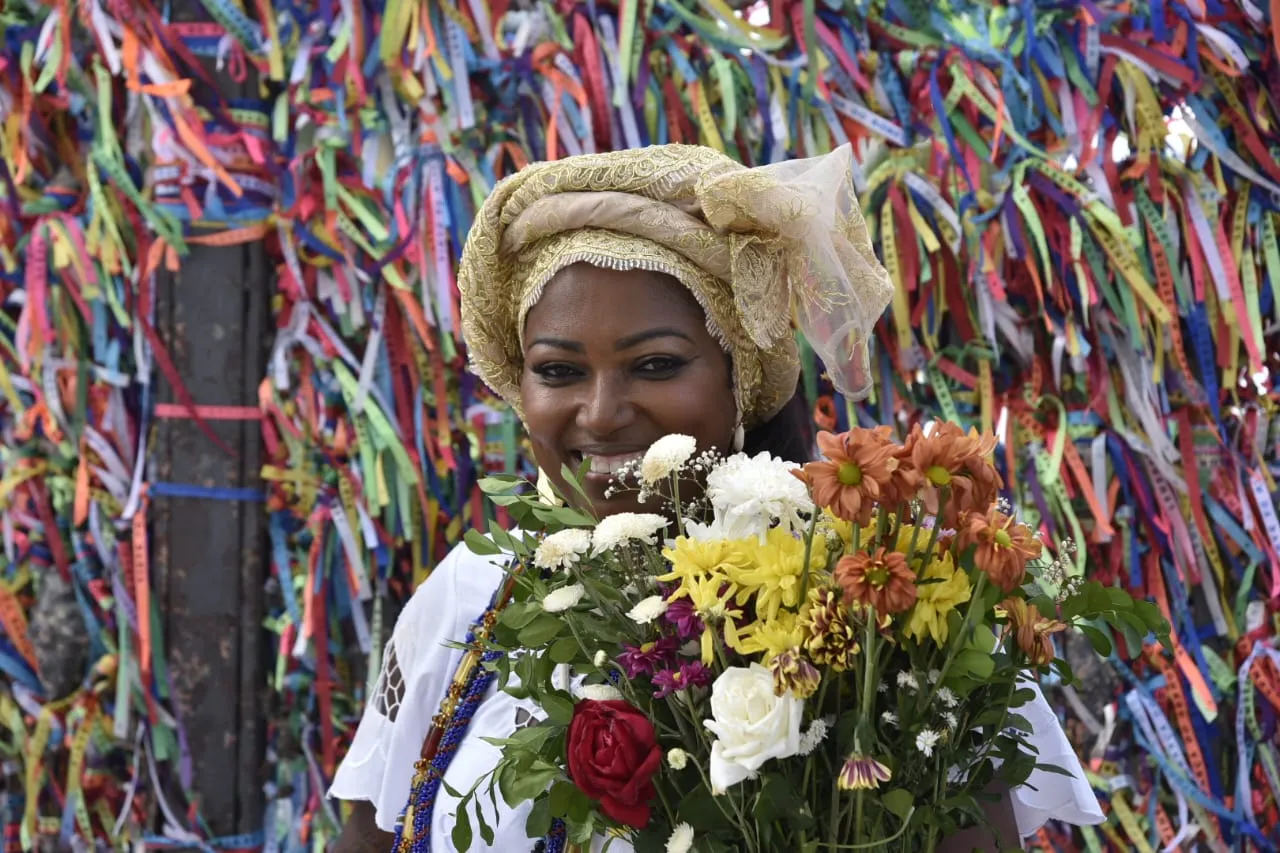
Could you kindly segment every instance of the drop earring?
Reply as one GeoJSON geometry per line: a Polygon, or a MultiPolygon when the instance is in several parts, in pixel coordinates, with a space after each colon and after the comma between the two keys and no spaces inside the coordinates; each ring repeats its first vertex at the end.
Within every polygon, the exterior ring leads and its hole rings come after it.
{"type": "Polygon", "coordinates": [[[745,444],[745,429],[740,421],[735,429],[733,440],[733,452],[738,453],[743,451],[745,444]]]}

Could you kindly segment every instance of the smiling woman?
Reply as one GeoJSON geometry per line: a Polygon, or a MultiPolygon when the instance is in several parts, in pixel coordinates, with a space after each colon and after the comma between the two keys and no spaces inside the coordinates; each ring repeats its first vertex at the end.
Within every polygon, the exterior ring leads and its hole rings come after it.
{"type": "Polygon", "coordinates": [[[598,517],[624,511],[643,511],[636,491],[624,490],[606,496],[615,475],[664,435],[679,434],[694,436],[700,449],[730,450],[738,421],[728,356],[707,329],[705,314],[689,292],[668,275],[640,270],[615,271],[577,263],[556,274],[528,314],[525,327],[524,368],[519,386],[525,423],[537,460],[563,494],[573,494],[559,473],[564,464],[575,470],[585,459],[591,463],[584,485],[598,517]]]}
{"type": "MultiPolygon", "coordinates": [[[[799,362],[792,319],[821,357],[837,389],[854,398],[866,392],[870,379],[866,341],[892,293],[887,275],[876,259],[854,193],[852,156],[847,146],[823,158],[749,170],[708,148],[663,146],[535,164],[493,188],[468,238],[459,273],[464,331],[475,372],[521,414],[539,466],[566,495],[573,494],[559,472],[588,462],[587,507],[600,517],[644,510],[635,491],[610,489],[619,472],[665,435],[691,436],[698,452],[766,451],[793,462],[808,461],[807,417],[796,396],[799,362]]],[[[493,769],[501,755],[493,743],[544,716],[537,704],[469,679],[460,645],[491,606],[505,575],[501,561],[458,548],[439,565],[402,612],[385,655],[385,667],[330,794],[356,803],[336,851],[387,850],[399,826],[401,853],[454,850],[454,831],[470,839],[472,827],[458,816],[458,801],[493,769]]],[[[1018,832],[1031,833],[1048,817],[1091,823],[1101,815],[1057,722],[1040,698],[1047,724],[1034,734],[1043,760],[1075,769],[1076,780],[1035,779],[1040,793],[1026,802],[1012,794],[1018,832]]],[[[474,800],[484,823],[470,850],[555,853],[564,849],[564,837],[535,841],[524,837],[529,804],[512,807],[486,795],[474,800]]],[[[611,853],[630,853],[625,838],[609,840],[611,853]]],[[[579,696],[577,680],[566,671],[564,687],[579,696]]],[[[575,556],[561,544],[561,562],[575,556]]],[[[993,822],[1013,833],[1012,820],[993,822]]]]}

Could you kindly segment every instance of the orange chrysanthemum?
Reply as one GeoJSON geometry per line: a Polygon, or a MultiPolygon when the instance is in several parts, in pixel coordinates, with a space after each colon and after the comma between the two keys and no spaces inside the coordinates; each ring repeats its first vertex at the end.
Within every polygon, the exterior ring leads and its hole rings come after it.
{"type": "Polygon", "coordinates": [[[860,552],[841,558],[834,571],[834,577],[844,591],[846,604],[859,603],[872,606],[879,615],[903,613],[915,604],[918,594],[915,582],[916,576],[909,566],[905,554],[880,547],[873,555],[860,552]]]}
{"type": "Polygon", "coordinates": [[[1015,638],[1019,647],[1028,657],[1032,666],[1046,666],[1052,662],[1055,656],[1051,640],[1052,634],[1065,630],[1067,626],[1062,622],[1041,616],[1037,607],[1019,598],[1010,598],[1003,601],[1000,606],[1008,613],[1010,627],[1015,633],[1015,638]]]}
{"type": "Polygon", "coordinates": [[[993,435],[982,435],[972,429],[966,434],[959,425],[942,421],[926,436],[919,424],[914,427],[904,447],[904,452],[910,454],[910,467],[921,476],[926,507],[932,514],[942,509],[942,524],[954,528],[959,517],[971,511],[985,512],[996,499],[1003,482],[990,460],[997,440],[993,435]],[[944,488],[950,494],[945,506],[941,506],[940,495],[944,488]]]}
{"type": "Polygon", "coordinates": [[[876,504],[886,499],[888,487],[898,466],[897,446],[878,430],[856,429],[839,435],[820,431],[817,441],[825,460],[806,464],[797,475],[809,485],[815,503],[828,509],[839,518],[862,525],[868,524],[873,516],[876,504]]]}
{"type": "Polygon", "coordinates": [[[960,549],[976,546],[974,558],[977,565],[988,577],[1006,593],[1011,592],[1023,583],[1027,562],[1040,556],[1043,546],[1033,535],[1030,529],[999,510],[991,507],[985,514],[971,512],[957,533],[960,549]]]}

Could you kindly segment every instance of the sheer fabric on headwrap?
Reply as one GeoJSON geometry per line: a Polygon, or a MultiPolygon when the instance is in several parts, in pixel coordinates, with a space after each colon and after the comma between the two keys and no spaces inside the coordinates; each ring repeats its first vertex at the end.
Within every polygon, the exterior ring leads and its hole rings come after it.
{"type": "Polygon", "coordinates": [[[828,155],[710,176],[701,180],[697,194],[707,223],[729,237],[733,288],[743,322],[756,344],[764,347],[789,332],[793,306],[795,323],[826,367],[837,390],[854,400],[866,397],[872,383],[868,346],[875,324],[892,296],[892,282],[877,258],[856,195],[851,147],[845,145],[828,155]]]}

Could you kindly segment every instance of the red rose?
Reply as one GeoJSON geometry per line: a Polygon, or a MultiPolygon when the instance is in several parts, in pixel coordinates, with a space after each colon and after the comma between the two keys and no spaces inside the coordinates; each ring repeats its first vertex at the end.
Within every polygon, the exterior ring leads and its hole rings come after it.
{"type": "Polygon", "coordinates": [[[570,778],[581,791],[599,803],[605,815],[620,823],[640,830],[650,821],[650,803],[656,793],[651,779],[660,767],[661,754],[651,722],[639,711],[624,701],[616,700],[601,701],[583,700],[576,704],[567,737],[567,757],[570,778]]]}

